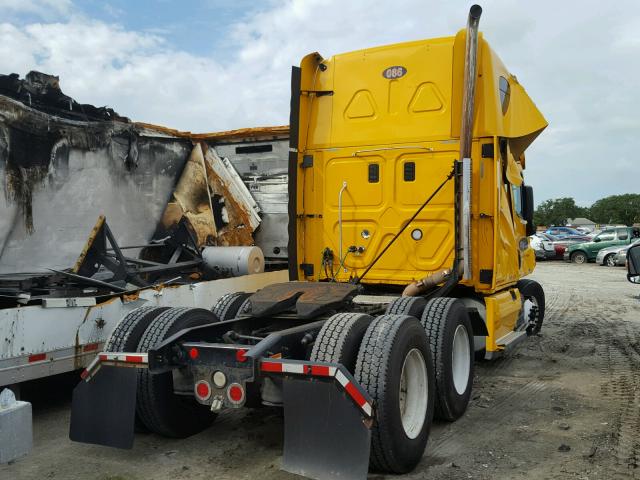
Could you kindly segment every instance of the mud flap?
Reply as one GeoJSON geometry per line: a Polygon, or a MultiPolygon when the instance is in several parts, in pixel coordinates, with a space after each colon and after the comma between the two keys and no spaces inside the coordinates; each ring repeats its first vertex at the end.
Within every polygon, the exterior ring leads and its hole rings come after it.
{"type": "Polygon", "coordinates": [[[69,437],[73,441],[107,446],[125,449],[131,449],[133,445],[137,382],[137,368],[123,368],[111,366],[102,366],[90,381],[82,381],[74,388],[73,395],[69,437]]]}
{"type": "Polygon", "coordinates": [[[318,480],[366,480],[368,470],[371,438],[371,432],[361,412],[354,403],[335,382],[315,379],[298,379],[289,377],[283,380],[285,430],[283,464],[282,468],[289,472],[318,480]]]}

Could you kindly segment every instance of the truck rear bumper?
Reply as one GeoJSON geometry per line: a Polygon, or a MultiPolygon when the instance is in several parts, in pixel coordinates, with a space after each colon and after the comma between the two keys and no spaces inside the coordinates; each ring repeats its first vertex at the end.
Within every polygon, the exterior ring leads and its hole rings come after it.
{"type": "MultiPolygon", "coordinates": [[[[337,364],[264,358],[257,361],[256,374],[261,377],[278,377],[282,380],[285,432],[283,470],[319,480],[351,479],[360,480],[367,478],[371,433],[375,410],[373,400],[366,391],[341,364],[337,364]]],[[[128,449],[133,447],[137,381],[136,368],[148,368],[148,355],[139,353],[101,352],[82,374],[83,381],[74,389],[70,428],[70,440],[128,449]]]]}

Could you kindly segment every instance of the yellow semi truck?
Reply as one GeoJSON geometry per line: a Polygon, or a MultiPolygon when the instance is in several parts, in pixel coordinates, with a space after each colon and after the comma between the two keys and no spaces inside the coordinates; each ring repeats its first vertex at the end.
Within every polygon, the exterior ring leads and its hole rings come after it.
{"type": "Polygon", "coordinates": [[[515,77],[509,73],[478,30],[481,8],[474,4],[469,13],[467,28],[453,37],[423,40],[358,51],[326,58],[316,53],[306,56],[292,74],[290,162],[289,171],[289,282],[271,285],[251,294],[239,292],[223,296],[212,309],[142,308],[124,317],[74,392],[70,437],[74,440],[131,449],[135,425],[171,437],[186,437],[208,427],[221,409],[267,404],[285,407],[284,469],[316,479],[365,478],[368,470],[402,473],[412,470],[424,454],[433,417],[453,421],[465,413],[471,395],[474,358],[493,359],[541,328],[544,315],[544,292],[538,283],[522,278],[533,271],[536,259],[527,239],[533,231],[533,189],[524,183],[525,150],[548,124],[515,77]]]}

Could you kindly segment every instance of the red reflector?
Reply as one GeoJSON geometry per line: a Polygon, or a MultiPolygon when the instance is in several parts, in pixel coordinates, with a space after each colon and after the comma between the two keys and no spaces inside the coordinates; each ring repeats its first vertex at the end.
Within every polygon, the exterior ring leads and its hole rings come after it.
{"type": "Polygon", "coordinates": [[[208,399],[211,393],[211,389],[207,381],[199,381],[196,385],[196,393],[197,395],[200,399],[204,400],[208,399]]]}
{"type": "Polygon", "coordinates": [[[199,352],[197,348],[194,347],[189,350],[189,357],[194,360],[199,357],[199,352]]]}
{"type": "Polygon", "coordinates": [[[46,360],[46,353],[40,353],[36,354],[33,354],[28,357],[28,361],[29,363],[41,361],[46,360]]]}
{"type": "Polygon", "coordinates": [[[83,352],[87,352],[96,351],[98,348],[99,344],[97,343],[90,343],[92,344],[88,344],[84,345],[83,350],[83,352]]]}
{"type": "Polygon", "coordinates": [[[87,369],[84,369],[81,374],[80,376],[82,380],[86,379],[89,373],[87,369]]]}
{"type": "Polygon", "coordinates": [[[143,362],[143,358],[140,356],[132,356],[128,355],[126,356],[125,357],[125,362],[132,363],[141,363],[143,362]]]}
{"type": "Polygon", "coordinates": [[[243,399],[244,395],[244,391],[242,387],[237,384],[233,384],[229,387],[228,391],[228,395],[231,401],[236,403],[240,403],[243,399]]]}
{"type": "Polygon", "coordinates": [[[311,367],[311,375],[316,376],[329,376],[330,372],[329,367],[325,366],[313,365],[311,367]]]}
{"type": "Polygon", "coordinates": [[[261,366],[261,370],[265,372],[282,372],[283,370],[283,366],[281,363],[269,362],[262,362],[261,366]]]}
{"type": "Polygon", "coordinates": [[[354,400],[359,406],[363,406],[366,402],[365,398],[363,396],[354,385],[350,382],[345,385],[345,389],[347,392],[354,400]]]}
{"type": "Polygon", "coordinates": [[[107,361],[108,357],[106,356],[108,355],[103,354],[99,355],[100,362],[101,361],[107,361]]]}
{"type": "Polygon", "coordinates": [[[240,349],[236,350],[236,360],[241,363],[245,362],[247,361],[247,357],[245,356],[247,351],[246,349],[240,349]]]}

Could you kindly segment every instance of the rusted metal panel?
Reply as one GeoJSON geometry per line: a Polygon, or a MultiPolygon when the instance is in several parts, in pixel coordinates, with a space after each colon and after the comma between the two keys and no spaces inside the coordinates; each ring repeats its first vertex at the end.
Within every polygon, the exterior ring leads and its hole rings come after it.
{"type": "Polygon", "coordinates": [[[136,126],[154,133],[159,132],[172,137],[179,137],[186,138],[214,143],[236,141],[250,142],[275,139],[280,138],[288,139],[289,133],[289,126],[256,127],[252,128],[245,128],[227,131],[206,133],[196,133],[181,131],[162,126],[140,122],[135,122],[136,126]]]}

